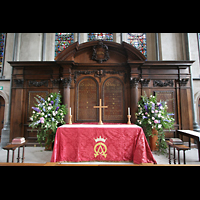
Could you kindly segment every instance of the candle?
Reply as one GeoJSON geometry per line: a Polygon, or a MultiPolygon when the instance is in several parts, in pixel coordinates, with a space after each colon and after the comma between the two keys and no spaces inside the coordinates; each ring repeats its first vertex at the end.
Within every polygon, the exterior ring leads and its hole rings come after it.
{"type": "Polygon", "coordinates": [[[130,115],[130,107],[128,107],[128,115],[130,115]]]}
{"type": "Polygon", "coordinates": [[[70,116],[71,114],[71,106],[70,108],[70,116]]]}

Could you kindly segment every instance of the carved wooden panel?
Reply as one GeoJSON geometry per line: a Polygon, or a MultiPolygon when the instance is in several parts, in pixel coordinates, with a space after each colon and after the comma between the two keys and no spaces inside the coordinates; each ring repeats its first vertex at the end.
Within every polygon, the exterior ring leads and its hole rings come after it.
{"type": "Polygon", "coordinates": [[[108,107],[108,108],[103,110],[103,120],[106,121],[123,121],[124,119],[124,87],[122,81],[117,78],[110,78],[106,80],[103,85],[103,105],[109,106],[108,107]]]}
{"type": "Polygon", "coordinates": [[[92,121],[98,121],[97,114],[97,109],[94,109],[93,106],[96,106],[98,101],[98,91],[97,82],[93,79],[88,77],[81,80],[78,85],[77,111],[77,120],[80,121],[87,121],[85,122],[92,121]]]}

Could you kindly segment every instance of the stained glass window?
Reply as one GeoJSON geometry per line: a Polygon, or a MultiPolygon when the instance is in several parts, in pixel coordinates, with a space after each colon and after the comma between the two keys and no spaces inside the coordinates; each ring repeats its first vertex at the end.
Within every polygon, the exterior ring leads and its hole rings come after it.
{"type": "Polygon", "coordinates": [[[128,33],[127,36],[127,42],[139,50],[140,50],[141,53],[146,57],[147,57],[147,53],[146,40],[146,33],[128,33]]]}
{"type": "Polygon", "coordinates": [[[4,56],[5,41],[5,37],[6,33],[0,33],[0,70],[1,70],[3,62],[4,56]]]}
{"type": "Polygon", "coordinates": [[[88,41],[91,41],[100,39],[106,41],[113,41],[113,33],[88,33],[88,41]]]}
{"type": "Polygon", "coordinates": [[[57,54],[64,50],[65,48],[72,44],[73,44],[74,40],[74,33],[55,33],[55,56],[56,58],[57,54]]]}

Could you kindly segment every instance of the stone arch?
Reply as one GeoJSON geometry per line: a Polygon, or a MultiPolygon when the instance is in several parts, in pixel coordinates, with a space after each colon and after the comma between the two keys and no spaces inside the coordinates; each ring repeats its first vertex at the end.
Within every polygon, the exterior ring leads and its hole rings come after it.
{"type": "Polygon", "coordinates": [[[9,97],[5,92],[0,90],[0,96],[4,99],[5,103],[4,117],[4,124],[5,124],[7,120],[6,121],[8,113],[9,101],[9,97]]]}

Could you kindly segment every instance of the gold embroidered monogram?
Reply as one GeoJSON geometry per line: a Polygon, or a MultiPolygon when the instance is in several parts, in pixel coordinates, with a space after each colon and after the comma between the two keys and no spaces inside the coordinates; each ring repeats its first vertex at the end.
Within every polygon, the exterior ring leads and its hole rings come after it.
{"type": "Polygon", "coordinates": [[[105,142],[107,138],[106,139],[102,138],[101,139],[101,135],[99,138],[95,139],[94,138],[95,142],[98,142],[100,143],[98,143],[94,146],[94,150],[95,154],[94,152],[95,159],[98,155],[103,155],[106,159],[107,153],[106,155],[107,150],[107,146],[103,143],[102,142],[104,142],[105,142]],[[98,141],[103,141],[101,142],[98,141]]]}

